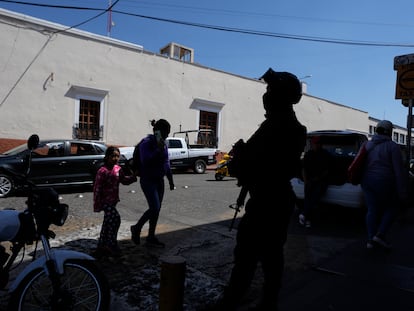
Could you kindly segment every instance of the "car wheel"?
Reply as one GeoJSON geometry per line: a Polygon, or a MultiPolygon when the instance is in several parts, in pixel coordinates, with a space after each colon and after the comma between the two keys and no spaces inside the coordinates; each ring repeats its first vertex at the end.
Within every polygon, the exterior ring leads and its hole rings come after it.
{"type": "Polygon", "coordinates": [[[13,183],[12,179],[8,176],[3,174],[0,174],[0,198],[3,198],[8,196],[12,194],[14,186],[13,183]]]}
{"type": "Polygon", "coordinates": [[[195,160],[194,168],[194,172],[200,174],[201,174],[205,173],[206,167],[206,163],[202,160],[197,160],[196,162],[195,160]]]}

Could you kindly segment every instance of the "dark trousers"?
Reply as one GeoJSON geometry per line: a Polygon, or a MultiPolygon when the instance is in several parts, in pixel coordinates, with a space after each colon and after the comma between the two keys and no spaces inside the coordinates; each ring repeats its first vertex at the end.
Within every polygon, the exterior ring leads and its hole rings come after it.
{"type": "Polygon", "coordinates": [[[114,205],[110,205],[104,204],[104,216],[103,223],[101,228],[100,237],[98,242],[98,246],[101,247],[105,246],[115,250],[118,246],[117,240],[117,236],[120,226],[121,220],[120,215],[116,208],[116,204],[114,205]]]}
{"type": "Polygon", "coordinates": [[[141,231],[146,222],[149,221],[149,226],[148,237],[154,237],[156,228],[163,199],[165,188],[164,178],[162,178],[156,181],[147,181],[141,179],[140,184],[148,204],[148,208],[141,217],[135,226],[134,230],[141,231]]]}
{"type": "Polygon", "coordinates": [[[307,220],[311,220],[314,212],[321,199],[321,198],[325,193],[327,189],[328,185],[327,182],[323,181],[318,181],[316,182],[309,182],[305,184],[304,191],[305,191],[304,210],[303,212],[307,220]]]}
{"type": "Polygon", "coordinates": [[[247,292],[254,276],[258,263],[260,263],[264,274],[263,294],[261,306],[263,310],[269,310],[273,311],[277,310],[278,299],[277,298],[282,284],[282,280],[284,265],[284,255],[283,248],[287,238],[287,229],[294,207],[294,195],[290,192],[287,199],[279,198],[280,204],[274,203],[261,199],[257,201],[250,198],[246,205],[246,212],[239,223],[237,235],[237,242],[234,252],[234,265],[229,282],[224,294],[224,309],[229,310],[235,310],[243,297],[247,292]],[[267,204],[264,208],[263,204],[267,204]]]}

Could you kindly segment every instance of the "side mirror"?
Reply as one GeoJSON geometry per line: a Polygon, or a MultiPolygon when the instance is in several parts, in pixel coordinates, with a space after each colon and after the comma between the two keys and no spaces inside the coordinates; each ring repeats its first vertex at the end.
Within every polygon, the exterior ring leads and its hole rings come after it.
{"type": "Polygon", "coordinates": [[[31,168],[32,151],[39,145],[39,136],[36,134],[32,134],[29,138],[27,144],[27,146],[30,151],[28,155],[27,167],[26,176],[28,176],[30,172],[31,168]]]}
{"type": "Polygon", "coordinates": [[[32,134],[29,138],[27,144],[29,150],[34,150],[39,144],[39,136],[36,134],[32,134]]]}

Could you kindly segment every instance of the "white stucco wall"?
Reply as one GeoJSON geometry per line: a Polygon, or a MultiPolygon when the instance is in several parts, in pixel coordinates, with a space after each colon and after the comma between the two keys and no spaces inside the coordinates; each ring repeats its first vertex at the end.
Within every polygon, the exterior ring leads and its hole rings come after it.
{"type": "MultiPolygon", "coordinates": [[[[199,109],[217,112],[219,147],[222,151],[228,151],[233,143],[240,138],[247,139],[264,119],[264,112],[261,99],[266,85],[260,81],[169,58],[145,51],[140,46],[76,30],[62,31],[66,27],[6,11],[0,10],[0,124],[0,138],[26,139],[31,133],[37,133],[42,138],[72,138],[72,125],[77,122],[79,93],[85,99],[102,100],[102,122],[104,126],[103,139],[107,144],[132,145],[152,130],[148,120],[163,118],[169,120],[173,131],[198,128],[199,109]]],[[[300,103],[294,106],[299,120],[310,130],[325,129],[349,129],[368,132],[368,113],[304,94],[300,103]]]]}
{"type": "Polygon", "coordinates": [[[131,145],[144,135],[152,131],[148,120],[161,118],[165,118],[170,121],[173,130],[198,128],[198,107],[219,112],[219,130],[220,148],[226,150],[240,137],[248,137],[256,128],[263,118],[263,110],[260,98],[266,87],[262,82],[167,58],[143,51],[139,46],[131,46],[119,45],[117,41],[109,38],[89,38],[87,33],[77,31],[63,32],[51,35],[50,30],[60,29],[58,25],[31,20],[23,22],[20,16],[1,11],[1,19],[8,19],[7,23],[0,23],[0,67],[2,71],[0,78],[0,137],[24,139],[33,132],[38,133],[41,138],[72,137],[72,127],[76,120],[76,105],[79,89],[85,94],[87,89],[91,100],[103,99],[103,115],[104,131],[103,140],[109,144],[131,145]]]}
{"type": "Polygon", "coordinates": [[[304,95],[302,98],[301,102],[294,106],[298,118],[303,124],[307,126],[308,131],[332,129],[330,130],[352,130],[364,133],[367,133],[368,128],[367,125],[369,116],[367,112],[362,111],[334,103],[315,97],[304,95]]]}

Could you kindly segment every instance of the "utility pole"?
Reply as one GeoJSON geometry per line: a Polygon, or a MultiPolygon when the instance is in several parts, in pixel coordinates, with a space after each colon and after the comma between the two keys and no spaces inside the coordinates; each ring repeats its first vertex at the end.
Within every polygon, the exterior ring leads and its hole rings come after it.
{"type": "Polygon", "coordinates": [[[413,119],[412,111],[414,98],[414,54],[409,54],[405,55],[397,56],[394,59],[394,68],[397,72],[396,94],[395,99],[402,99],[402,104],[406,107],[408,107],[407,126],[408,137],[407,140],[407,167],[409,167],[410,161],[413,156],[411,148],[412,146],[412,129],[414,124],[413,119]]]}
{"type": "Polygon", "coordinates": [[[107,27],[107,36],[109,37],[111,36],[112,20],[112,0],[108,0],[108,6],[109,10],[108,10],[107,27]]]}

